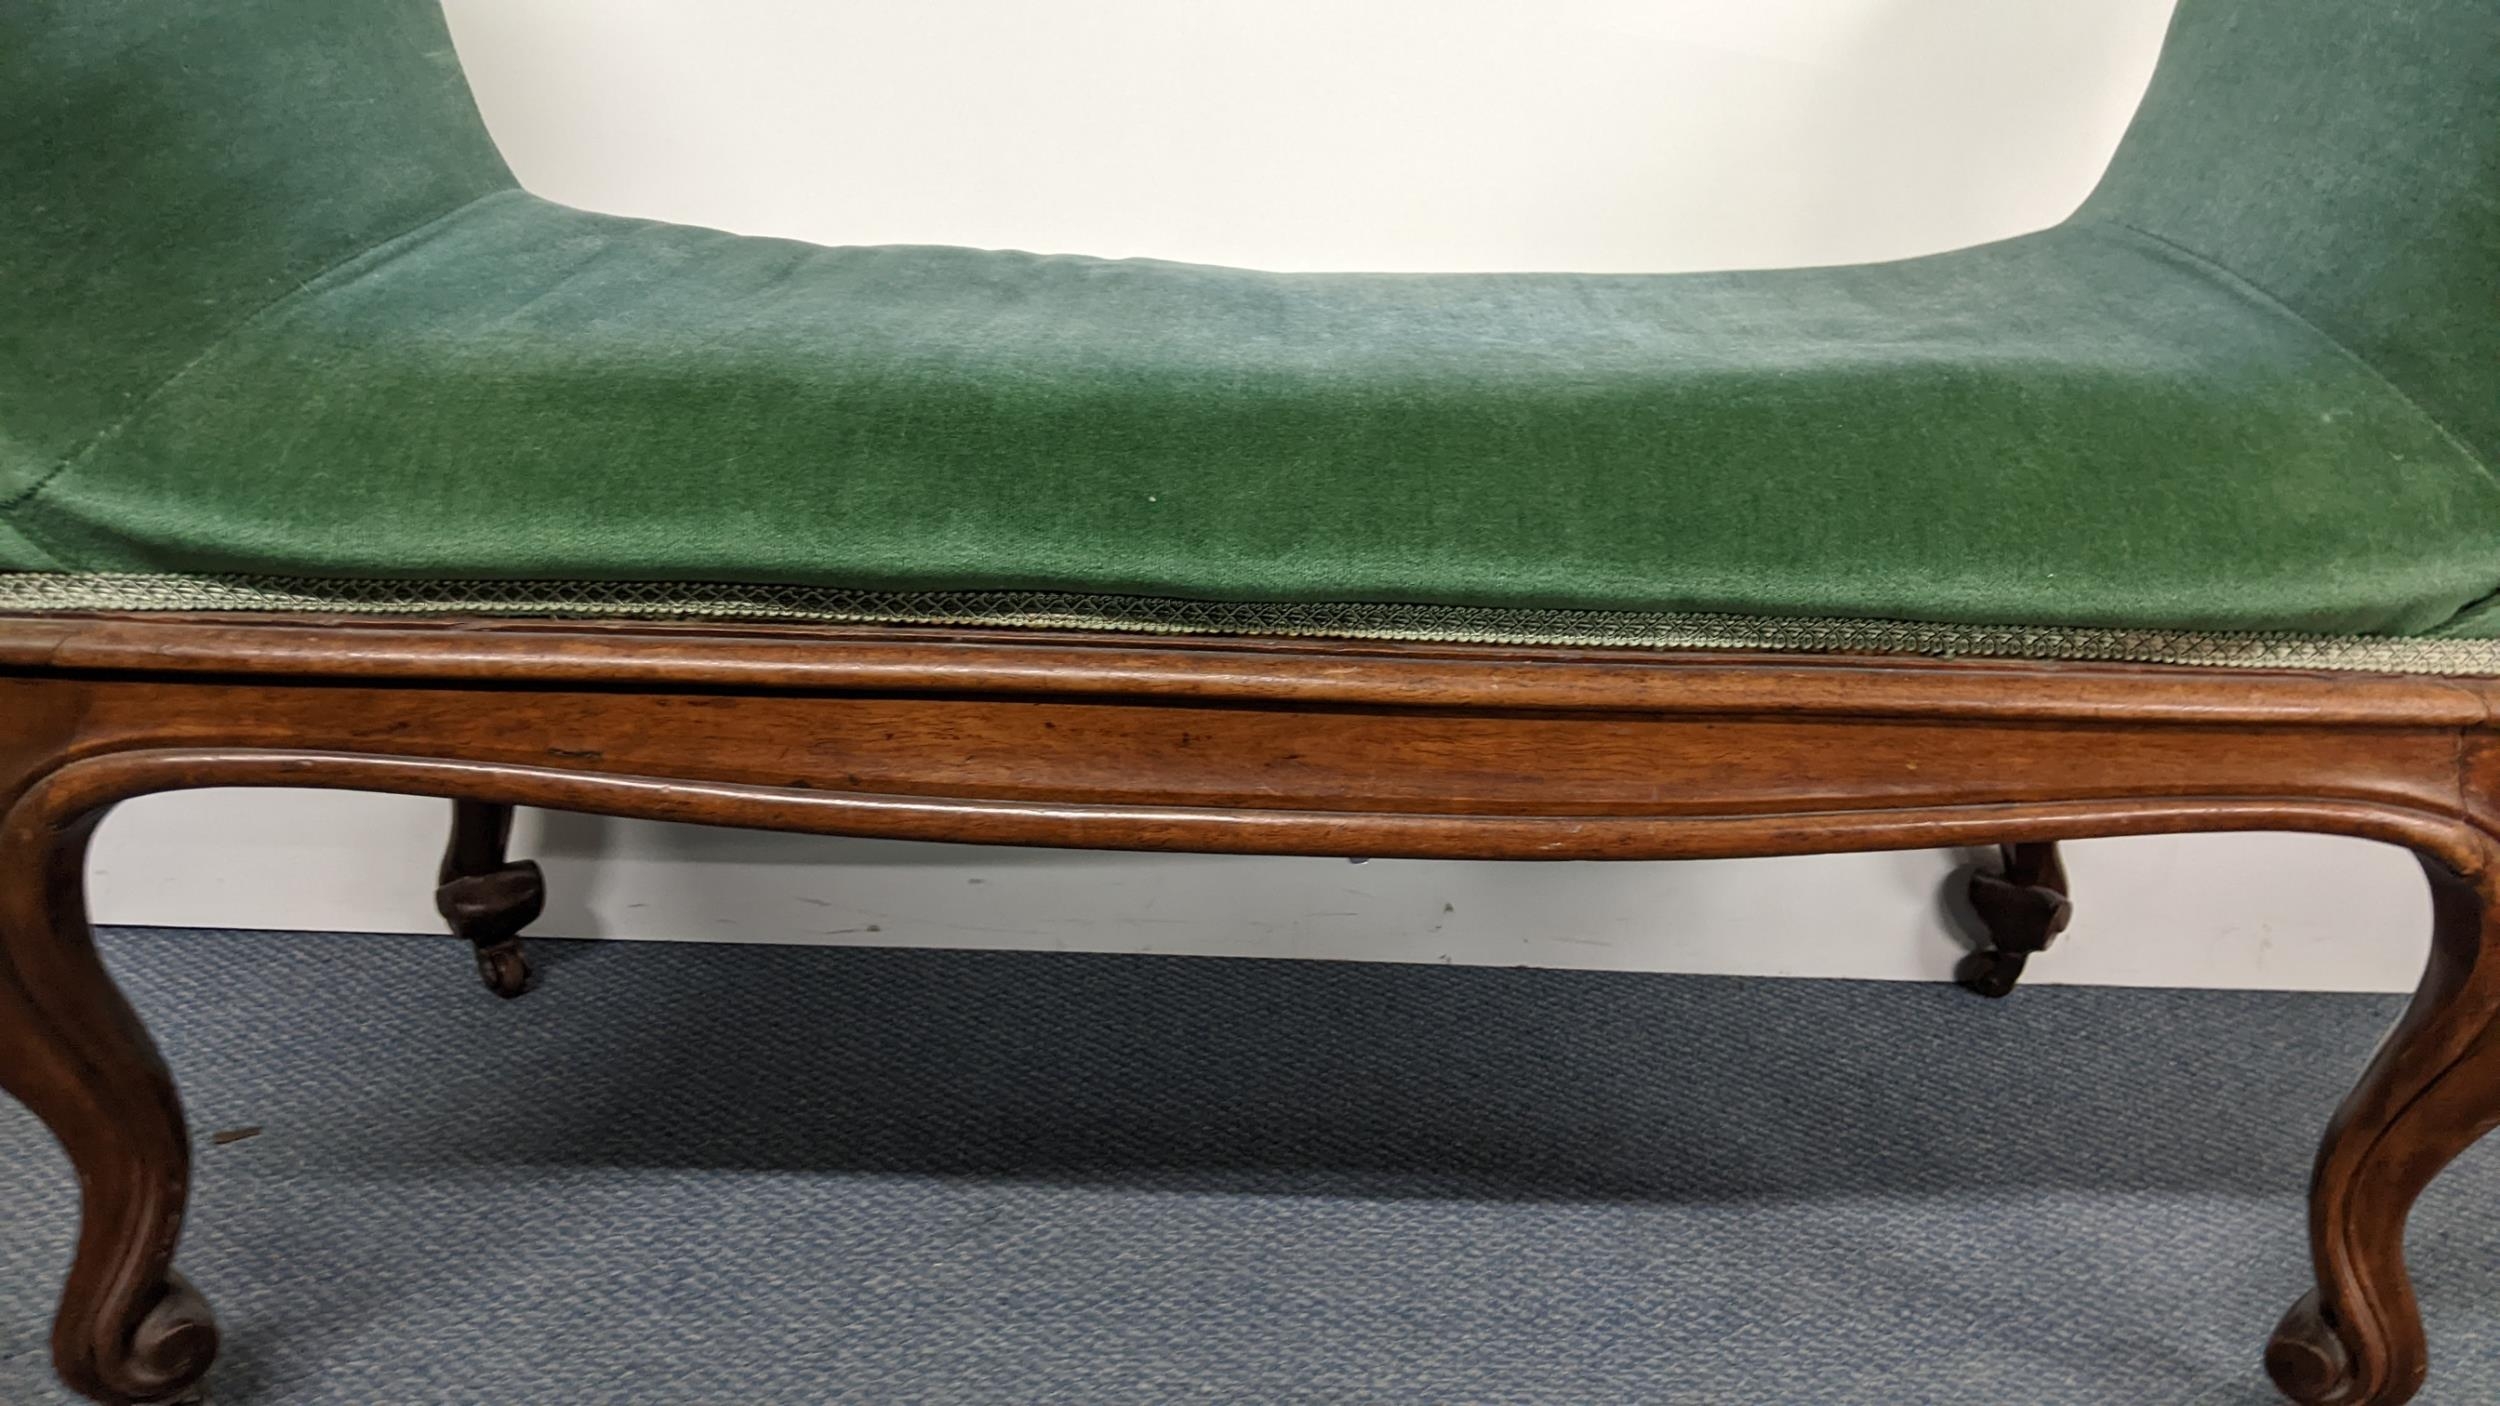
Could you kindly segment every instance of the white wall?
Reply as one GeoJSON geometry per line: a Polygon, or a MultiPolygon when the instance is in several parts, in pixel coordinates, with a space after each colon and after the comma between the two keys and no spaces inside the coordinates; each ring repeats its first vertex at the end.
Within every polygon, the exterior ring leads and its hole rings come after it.
{"type": "MultiPolygon", "coordinates": [[[[2143,90],[2170,0],[1173,0],[449,0],[457,36],[496,134],[531,187],[578,205],[831,242],[935,242],[1187,259],[1274,268],[1661,270],[1852,261],[1933,251],[2054,223],[2087,192],[2143,90]]],[[[1173,952],[1928,979],[1945,975],[1959,950],[1936,897],[1954,856],[1932,853],[1673,865],[1479,865],[1014,852],[736,834],[554,815],[525,822],[522,847],[549,862],[556,894],[541,931],[558,935],[1173,952]]],[[[2359,842],[2290,837],[2213,837],[2076,846],[2080,919],[2040,981],[2409,990],[2426,947],[2427,901],[2409,858],[2359,842]]],[[[386,798],[210,793],[139,802],[108,822],[96,854],[96,908],[104,922],[430,931],[429,878],[446,806],[386,798]]]]}
{"type": "Polygon", "coordinates": [[[1168,258],[1282,269],[1643,271],[1857,261],[1930,251],[2052,224],[2078,203],[2107,159],[2148,78],[2173,0],[871,0],[449,0],[455,30],[488,117],[525,183],[582,206],[829,242],[925,242],[1168,258]]]}

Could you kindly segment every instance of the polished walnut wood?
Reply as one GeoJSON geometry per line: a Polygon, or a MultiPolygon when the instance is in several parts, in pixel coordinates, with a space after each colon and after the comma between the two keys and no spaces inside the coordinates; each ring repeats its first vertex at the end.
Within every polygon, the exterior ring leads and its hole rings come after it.
{"type": "Polygon", "coordinates": [[[1968,875],[1966,894],[1971,907],[1988,940],[1961,963],[1956,974],[1960,984],[1981,995],[2000,999],[2012,993],[2026,969],[2029,958],[2047,950],[2071,922],[2072,910],[2068,880],[2059,847],[2052,842],[2000,846],[2000,869],[1976,868],[1968,875]]]}
{"type": "Polygon", "coordinates": [[[510,1000],[526,993],[532,977],[520,933],[543,913],[546,891],[543,873],[533,861],[509,861],[507,850],[514,817],[513,806],[456,799],[451,833],[438,873],[436,907],[456,935],[472,943],[477,970],[488,989],[510,1000]]]}
{"type": "MultiPolygon", "coordinates": [[[[187,1176],[187,1138],[171,1079],[92,951],[80,890],[85,837],[110,805],[145,793],[209,786],[315,786],[426,795],[462,803],[446,881],[507,873],[502,828],[513,805],[827,833],[1012,844],[1364,856],[1658,859],[2056,841],[2098,835],[2285,828],[2405,845],[2422,856],[2438,898],[2437,950],[2414,1006],[2325,1136],[2313,1189],[2314,1292],[2283,1321],[2266,1361],[2287,1394],[2309,1406],[2394,1406],[2416,1393],[2428,1360],[2401,1246],[2409,1207],[2437,1170],[2500,1119],[2500,977],[2493,961],[2495,844],[2500,844],[2499,682],[2097,665],[763,626],[142,617],[0,617],[0,1080],[59,1135],[81,1175],[84,1221],[53,1339],[63,1379],[100,1402],[167,1401],[198,1381],[217,1345],[205,1308],[171,1271],[187,1176]]],[[[446,908],[469,935],[499,931],[538,900],[516,879],[446,908]]]]}

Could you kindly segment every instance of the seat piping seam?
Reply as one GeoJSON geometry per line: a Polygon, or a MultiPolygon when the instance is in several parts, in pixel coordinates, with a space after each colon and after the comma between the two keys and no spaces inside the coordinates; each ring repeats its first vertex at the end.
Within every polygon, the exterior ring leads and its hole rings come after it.
{"type": "MultiPolygon", "coordinates": [[[[2126,220],[2109,216],[2094,216],[2076,223],[2106,225],[2171,251],[2220,280],[2259,299],[2289,317],[2361,369],[2409,408],[2467,461],[2493,481],[2500,484],[2500,467],[2496,467],[2368,358],[2326,330],[2276,294],[2190,246],[2126,220]]],[[[2500,585],[2493,590],[2466,602],[2416,637],[2432,638],[2500,600],[2500,585]]]]}
{"type": "Polygon", "coordinates": [[[2198,268],[2254,296],[2292,320],[2361,369],[2418,416],[2467,461],[2500,484],[2500,467],[2496,467],[2368,358],[2326,330],[2271,291],[2195,249],[2160,234],[2115,217],[2097,216],[2077,223],[2107,225],[2172,251],[2194,263],[2198,268]]]}
{"type": "MultiPolygon", "coordinates": [[[[507,187],[481,194],[329,264],[285,291],[262,303],[211,339],[205,347],[137,400],[124,414],[89,437],[26,487],[0,503],[0,512],[13,514],[135,422],[165,394],[260,321],[356,265],[396,245],[412,240],[487,200],[513,191],[507,187]]],[[[20,523],[19,531],[31,533],[31,529],[20,523]]]]}

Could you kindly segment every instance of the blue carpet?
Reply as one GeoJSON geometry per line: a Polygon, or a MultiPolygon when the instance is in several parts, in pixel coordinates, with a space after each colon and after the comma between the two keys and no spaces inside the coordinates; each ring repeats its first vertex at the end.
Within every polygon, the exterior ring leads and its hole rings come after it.
{"type": "MultiPolygon", "coordinates": [[[[202,1150],[184,1267],[219,1306],[229,1341],[213,1400],[259,1403],[1372,1402],[2263,1406],[2274,1401],[2254,1361],[2272,1321],[2304,1283],[2301,1187],[2317,1130],[2397,1007],[2387,998],[2037,988],[1995,1005],[1940,987],[1199,959],[540,943],[544,988],[511,1005],[483,993],[450,940],[141,930],[109,934],[106,951],[180,1076],[202,1150]]],[[[2471,1153],[2423,1205],[2413,1242],[2435,1342],[2434,1406],[2500,1401],[2500,1154],[2471,1153]]],[[[42,1339],[72,1229],[67,1163],[21,1110],[0,1104],[0,1401],[56,1404],[42,1339]]]]}

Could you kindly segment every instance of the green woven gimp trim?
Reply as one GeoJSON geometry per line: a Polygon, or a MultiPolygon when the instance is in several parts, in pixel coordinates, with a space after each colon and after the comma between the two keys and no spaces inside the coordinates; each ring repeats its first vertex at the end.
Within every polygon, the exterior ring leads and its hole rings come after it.
{"type": "Polygon", "coordinates": [[[0,612],[238,612],[751,621],[1082,629],[1156,635],[1225,635],[1406,641],[2124,662],[2242,668],[2285,668],[2449,675],[2500,675],[2500,640],[2453,640],[2090,628],[1937,624],[1876,620],[1500,608],[1384,603],[1244,603],[1042,591],[881,592],[828,587],[669,582],[416,580],[27,572],[0,574],[0,612]]]}

